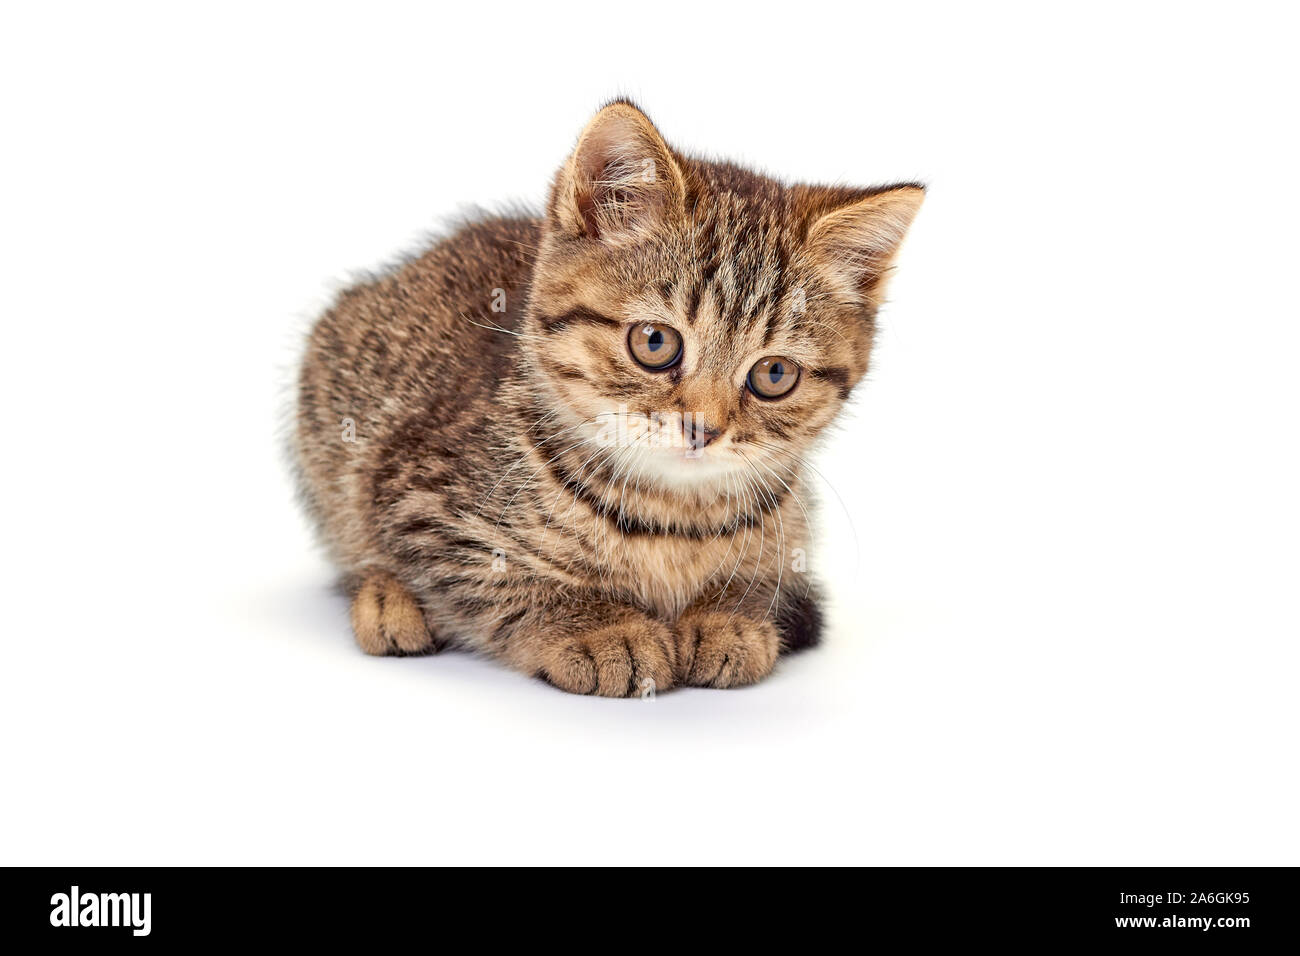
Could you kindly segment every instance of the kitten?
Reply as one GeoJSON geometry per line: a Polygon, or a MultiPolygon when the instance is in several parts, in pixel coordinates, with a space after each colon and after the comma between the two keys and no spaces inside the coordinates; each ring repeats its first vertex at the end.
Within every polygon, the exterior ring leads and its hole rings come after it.
{"type": "Polygon", "coordinates": [[[885,276],[924,194],[915,183],[863,189],[783,184],[728,164],[693,159],[671,148],[640,109],[621,99],[597,112],[554,180],[544,217],[491,217],[467,224],[394,272],[347,290],[311,331],[299,381],[295,451],[304,501],[352,593],[351,619],[357,641],[370,654],[421,654],[452,644],[473,648],[570,692],[627,697],[681,685],[731,687],[757,682],[771,671],[780,653],[816,643],[822,616],[802,558],[809,538],[804,457],[866,371],[885,276]]]}

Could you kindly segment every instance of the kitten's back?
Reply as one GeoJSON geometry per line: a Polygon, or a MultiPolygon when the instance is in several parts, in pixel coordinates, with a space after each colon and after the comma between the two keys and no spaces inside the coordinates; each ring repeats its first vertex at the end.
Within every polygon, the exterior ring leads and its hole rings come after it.
{"type": "MultiPolygon", "coordinates": [[[[466,223],[419,255],[392,271],[347,289],[317,322],[310,333],[298,383],[295,452],[301,496],[334,559],[347,569],[366,564],[371,545],[368,519],[357,505],[372,496],[354,494],[359,484],[368,485],[403,439],[403,426],[414,419],[437,420],[446,444],[470,440],[491,407],[494,389],[512,366],[515,336],[483,326],[513,329],[525,298],[542,226],[537,219],[521,217],[493,217],[466,223]]],[[[407,448],[405,458],[415,457],[420,450],[407,448]]]]}

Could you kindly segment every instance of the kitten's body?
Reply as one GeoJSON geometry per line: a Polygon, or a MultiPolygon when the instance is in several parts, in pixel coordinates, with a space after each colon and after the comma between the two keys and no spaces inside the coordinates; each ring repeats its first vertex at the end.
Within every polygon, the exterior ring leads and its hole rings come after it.
{"type": "Polygon", "coordinates": [[[640,112],[620,102],[601,111],[557,180],[546,218],[489,218],[463,227],[397,271],[346,292],[312,332],[300,379],[297,450],[304,496],[333,558],[354,588],[353,626],[365,651],[416,654],[450,642],[476,648],[569,690],[621,696],[680,683],[727,686],[752,682],[769,672],[779,651],[815,642],[821,619],[798,555],[807,551],[809,500],[801,462],[808,445],[866,369],[882,256],[872,262],[873,278],[836,272],[821,261],[845,229],[822,229],[810,254],[809,226],[890,191],[791,189],[726,165],[689,160],[666,147],[640,112]],[[598,441],[596,422],[621,406],[633,412],[695,412],[697,423],[687,454],[598,441]],[[784,405],[736,387],[737,370],[766,350],[798,358],[803,395],[784,405]],[[682,357],[674,368],[652,374],[627,356],[628,332],[646,317],[681,327],[682,357]],[[660,176],[630,178],[628,160],[650,155],[660,176]]]}

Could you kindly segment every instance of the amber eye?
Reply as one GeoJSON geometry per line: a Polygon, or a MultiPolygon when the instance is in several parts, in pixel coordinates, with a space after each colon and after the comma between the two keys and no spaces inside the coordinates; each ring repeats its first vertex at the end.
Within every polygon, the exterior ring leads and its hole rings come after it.
{"type": "Polygon", "coordinates": [[[748,384],[751,391],[762,399],[777,399],[787,394],[793,389],[799,378],[799,367],[788,359],[776,356],[771,356],[759,360],[751,369],[748,376],[748,384]]]}
{"type": "Polygon", "coordinates": [[[670,327],[653,323],[641,323],[631,327],[628,338],[629,350],[636,361],[647,369],[655,371],[665,370],[677,362],[682,352],[682,340],[680,334],[670,327]]]}

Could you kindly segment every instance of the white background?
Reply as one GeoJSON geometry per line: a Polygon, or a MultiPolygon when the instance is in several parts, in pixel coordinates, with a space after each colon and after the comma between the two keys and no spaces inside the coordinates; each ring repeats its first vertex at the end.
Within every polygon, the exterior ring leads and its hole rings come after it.
{"type": "Polygon", "coordinates": [[[1298,864],[1298,403],[1296,24],[1282,6],[1093,4],[1077,16],[1026,6],[821,4],[789,5],[417,5],[7,8],[0,29],[4,482],[0,862],[50,864],[644,862],[803,863],[1298,864]],[[677,146],[748,162],[783,177],[860,183],[921,177],[932,187],[900,262],[872,375],[821,457],[824,529],[811,562],[833,594],[828,642],[751,690],[673,692],[650,702],[575,698],[466,655],[369,660],[353,647],[343,602],[292,503],[276,432],[303,329],[353,271],[378,266],[467,204],[540,199],[589,113],[616,93],[634,95],[677,146]]]}

